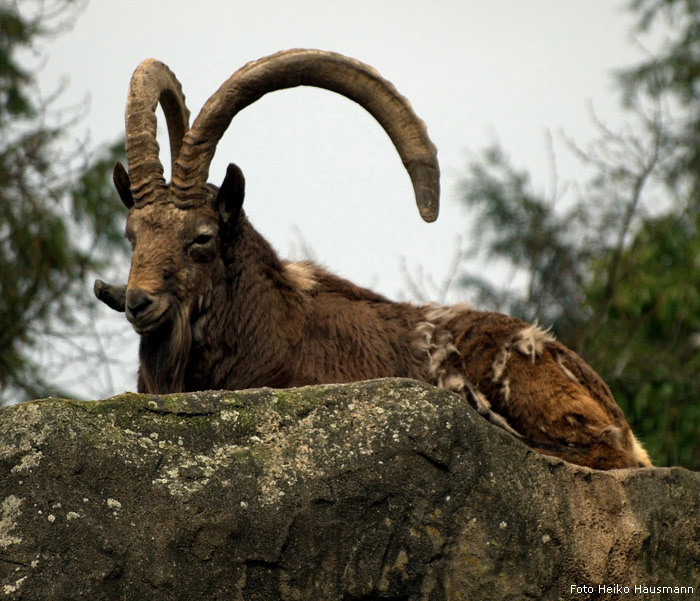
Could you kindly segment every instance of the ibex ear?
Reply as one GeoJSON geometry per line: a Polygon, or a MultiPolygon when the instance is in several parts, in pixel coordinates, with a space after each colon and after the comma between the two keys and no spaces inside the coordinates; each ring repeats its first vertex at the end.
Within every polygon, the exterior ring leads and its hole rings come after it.
{"type": "Polygon", "coordinates": [[[230,163],[227,169],[226,175],[217,195],[216,204],[219,212],[224,223],[229,224],[233,224],[238,220],[244,199],[245,189],[245,180],[241,170],[236,164],[230,163]]]}
{"type": "Polygon", "coordinates": [[[130,178],[124,166],[119,162],[117,162],[114,167],[113,172],[113,181],[119,195],[126,208],[129,209],[133,207],[134,202],[130,187],[130,178]]]}

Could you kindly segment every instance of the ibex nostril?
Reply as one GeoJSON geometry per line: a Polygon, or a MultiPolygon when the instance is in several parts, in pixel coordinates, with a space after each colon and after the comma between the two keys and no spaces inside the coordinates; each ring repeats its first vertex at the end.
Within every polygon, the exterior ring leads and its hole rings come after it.
{"type": "Polygon", "coordinates": [[[153,302],[153,297],[143,289],[138,288],[127,291],[126,300],[127,309],[130,314],[135,317],[149,308],[153,302]]]}

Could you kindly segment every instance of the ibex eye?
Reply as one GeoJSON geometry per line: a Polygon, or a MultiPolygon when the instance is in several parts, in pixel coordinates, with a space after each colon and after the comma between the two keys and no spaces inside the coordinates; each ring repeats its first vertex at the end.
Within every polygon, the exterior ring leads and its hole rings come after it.
{"type": "Polygon", "coordinates": [[[200,234],[194,239],[193,243],[199,245],[205,245],[209,243],[212,239],[212,235],[208,234],[200,234]]]}

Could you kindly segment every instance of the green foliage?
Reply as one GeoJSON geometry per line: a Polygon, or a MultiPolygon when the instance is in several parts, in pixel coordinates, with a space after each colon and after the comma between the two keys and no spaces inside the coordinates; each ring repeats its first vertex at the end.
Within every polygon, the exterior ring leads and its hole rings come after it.
{"type": "MultiPolygon", "coordinates": [[[[22,11],[14,4],[0,6],[0,189],[0,402],[56,394],[55,386],[46,379],[42,353],[52,337],[59,336],[74,326],[74,314],[89,300],[87,282],[90,271],[99,266],[112,250],[123,244],[119,231],[120,204],[109,186],[108,171],[121,153],[118,145],[100,151],[90,164],[83,160],[82,172],[77,178],[70,166],[80,157],[64,155],[58,144],[65,139],[65,121],[50,127],[49,109],[35,88],[35,74],[18,60],[20,50],[28,48],[40,37],[57,33],[66,27],[66,12],[74,3],[64,0],[48,7],[47,2],[39,2],[34,13],[29,13],[31,2],[23,2],[22,11]]],[[[49,359],[55,364],[58,358],[54,356],[49,359]]]]}
{"type": "Polygon", "coordinates": [[[33,116],[34,110],[31,101],[27,96],[25,88],[31,82],[31,75],[19,65],[14,56],[18,48],[28,47],[35,32],[32,23],[25,20],[19,15],[15,7],[3,4],[0,8],[0,124],[5,126],[8,119],[20,116],[33,116]]]}
{"type": "MultiPolygon", "coordinates": [[[[700,466],[700,444],[698,440],[698,430],[700,423],[700,377],[700,231],[700,219],[673,215],[663,215],[644,222],[623,257],[624,270],[607,312],[606,328],[614,327],[613,335],[592,337],[587,349],[640,433],[644,433],[651,455],[663,459],[664,463],[689,465],[696,468],[700,466]]],[[[600,302],[602,291],[595,278],[588,289],[590,305],[595,306],[600,302]]],[[[607,268],[603,263],[593,267],[594,273],[607,268]]]]}
{"type": "Polygon", "coordinates": [[[583,356],[606,381],[657,465],[681,465],[700,470],[700,243],[700,61],[700,3],[686,0],[634,0],[630,5],[637,13],[639,31],[646,31],[663,19],[674,27],[659,56],[620,73],[619,80],[629,118],[636,123],[631,133],[614,133],[598,121],[599,139],[584,150],[572,145],[573,152],[594,175],[578,188],[578,198],[547,197],[534,191],[528,173],[514,168],[500,148],[490,148],[471,164],[462,186],[464,202],[478,217],[478,234],[474,242],[487,259],[509,266],[516,285],[503,288],[469,272],[461,277],[462,286],[486,305],[531,320],[537,318],[551,324],[560,339],[583,356]]]}
{"type": "Polygon", "coordinates": [[[689,199],[696,210],[700,210],[700,113],[697,109],[700,92],[700,2],[696,0],[632,0],[630,6],[638,15],[638,31],[643,34],[661,26],[667,26],[666,40],[658,54],[636,66],[620,72],[620,80],[624,101],[628,106],[640,93],[659,101],[670,101],[679,107],[681,117],[665,125],[666,135],[676,144],[678,151],[677,160],[668,166],[664,174],[670,186],[675,187],[683,183],[687,184],[694,190],[689,199]]]}

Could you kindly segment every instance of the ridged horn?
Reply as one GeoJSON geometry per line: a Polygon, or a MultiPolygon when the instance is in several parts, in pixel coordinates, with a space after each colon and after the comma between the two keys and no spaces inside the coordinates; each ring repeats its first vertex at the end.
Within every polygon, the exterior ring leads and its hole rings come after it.
{"type": "Polygon", "coordinates": [[[126,149],[132,193],[136,204],[152,201],[162,191],[167,191],[167,185],[163,176],[163,167],[159,158],[159,146],[156,139],[157,123],[155,112],[157,105],[161,104],[167,123],[171,153],[171,164],[173,166],[181,150],[183,138],[189,127],[189,111],[186,106],[181,84],[169,68],[161,62],[154,59],[146,59],[138,65],[131,79],[126,108],[126,149]]]}
{"type": "Polygon", "coordinates": [[[114,310],[120,312],[125,312],[126,300],[126,285],[113,285],[103,282],[102,280],[96,279],[94,283],[93,290],[94,294],[99,300],[107,305],[114,310]]]}
{"type": "Polygon", "coordinates": [[[358,61],[336,53],[314,50],[294,49],[281,52],[249,63],[234,73],[209,99],[185,136],[182,149],[173,167],[171,193],[183,204],[195,203],[204,195],[209,169],[218,142],[236,114],[269,92],[304,85],[327,89],[340,94],[360,104],[382,125],[394,144],[412,181],[419,210],[424,221],[436,220],[439,208],[439,169],[436,149],[428,136],[425,124],[414,112],[408,100],[400,94],[392,84],[383,78],[372,68],[358,61]]]}

